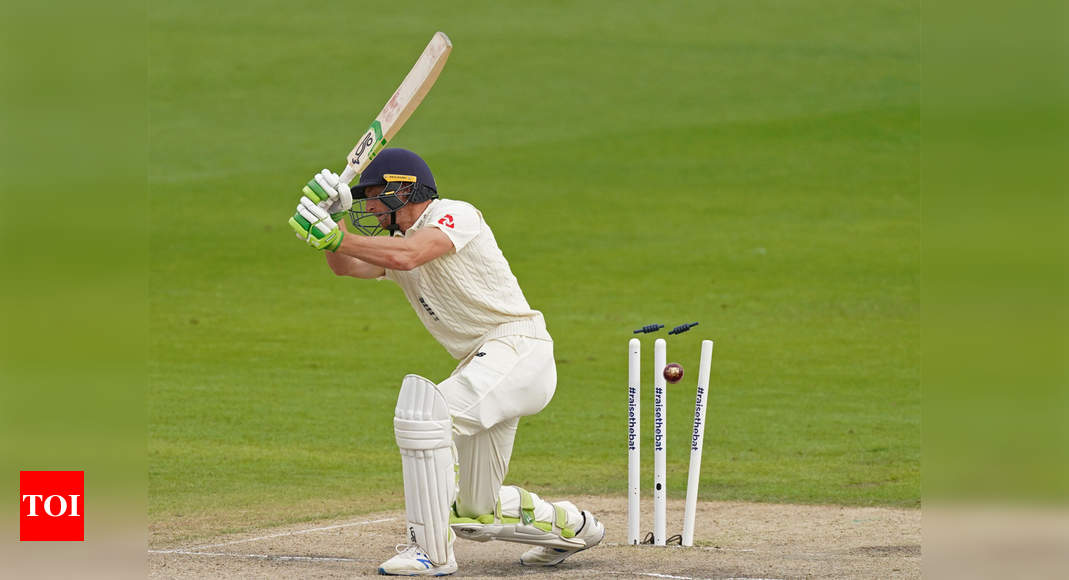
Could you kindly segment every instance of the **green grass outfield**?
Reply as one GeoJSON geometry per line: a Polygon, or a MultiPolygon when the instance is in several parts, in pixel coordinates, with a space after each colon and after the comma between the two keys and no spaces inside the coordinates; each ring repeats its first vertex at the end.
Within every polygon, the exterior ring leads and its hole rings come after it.
{"type": "MultiPolygon", "coordinates": [[[[324,166],[341,170],[345,155],[395,88],[435,30],[447,31],[456,46],[441,79],[393,143],[419,151],[434,168],[442,195],[471,201],[485,213],[532,306],[543,311],[556,342],[559,380],[556,398],[542,414],[522,421],[508,480],[554,498],[580,493],[624,495],[626,486],[626,344],[632,329],[651,322],[702,322],[694,331],[669,341],[669,359],[683,363],[690,375],[669,393],[669,494],[683,496],[699,341],[716,339],[701,498],[910,507],[920,504],[919,269],[919,10],[916,2],[646,2],[442,3],[334,4],[279,1],[240,6],[196,1],[150,3],[151,274],[150,521],[155,525],[196,517],[217,531],[401,507],[401,478],[391,419],[400,378],[409,371],[441,380],[455,364],[426,333],[394,284],[335,278],[319,255],[294,238],[287,225],[304,181],[324,166]]],[[[652,397],[644,392],[645,461],[650,482],[652,397]]],[[[651,365],[652,338],[647,338],[644,364],[651,365]]]]}

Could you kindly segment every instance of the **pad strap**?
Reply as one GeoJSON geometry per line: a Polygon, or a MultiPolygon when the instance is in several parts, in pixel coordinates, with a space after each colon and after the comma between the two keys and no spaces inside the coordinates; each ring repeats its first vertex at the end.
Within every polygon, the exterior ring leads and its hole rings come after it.
{"type": "Polygon", "coordinates": [[[398,447],[402,449],[413,450],[430,450],[448,447],[452,444],[451,433],[451,419],[437,420],[413,420],[394,417],[395,437],[398,447]]]}

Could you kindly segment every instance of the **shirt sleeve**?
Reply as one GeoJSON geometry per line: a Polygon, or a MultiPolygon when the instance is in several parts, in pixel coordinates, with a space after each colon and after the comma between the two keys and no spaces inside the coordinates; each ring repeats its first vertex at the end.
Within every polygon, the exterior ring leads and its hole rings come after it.
{"type": "Polygon", "coordinates": [[[438,204],[426,223],[426,227],[435,227],[445,233],[452,241],[455,251],[459,252],[464,246],[478,235],[481,230],[482,216],[474,207],[466,204],[438,204]]]}

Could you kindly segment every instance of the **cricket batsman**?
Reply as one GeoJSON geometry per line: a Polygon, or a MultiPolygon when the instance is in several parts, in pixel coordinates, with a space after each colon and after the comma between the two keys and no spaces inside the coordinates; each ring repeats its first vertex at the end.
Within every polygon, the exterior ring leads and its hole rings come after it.
{"type": "Polygon", "coordinates": [[[382,149],[351,188],[326,169],[308,182],[291,223],[298,237],[325,254],[327,264],[336,275],[391,281],[398,284],[427,330],[459,363],[450,376],[437,384],[413,373],[402,378],[393,426],[402,461],[407,525],[405,546],[379,567],[379,574],[444,576],[457,570],[453,546],[456,535],[476,541],[504,540],[532,545],[519,559],[525,566],[555,566],[573,554],[599,544],[606,530],[593,514],[567,501],[549,502],[518,486],[503,486],[520,417],[541,412],[555,393],[556,375],[552,341],[541,313],[530,307],[481,212],[466,202],[440,198],[431,170],[417,154],[401,148],[382,149]],[[350,232],[342,221],[348,211],[356,233],[350,232]]]}

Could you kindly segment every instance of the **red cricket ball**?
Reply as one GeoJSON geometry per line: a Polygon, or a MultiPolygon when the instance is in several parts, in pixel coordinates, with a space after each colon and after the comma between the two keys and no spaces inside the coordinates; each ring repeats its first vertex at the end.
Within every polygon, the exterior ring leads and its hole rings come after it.
{"type": "Polygon", "coordinates": [[[663,371],[663,376],[668,383],[677,383],[683,378],[684,370],[680,364],[676,363],[671,363],[666,365],[663,371]]]}

